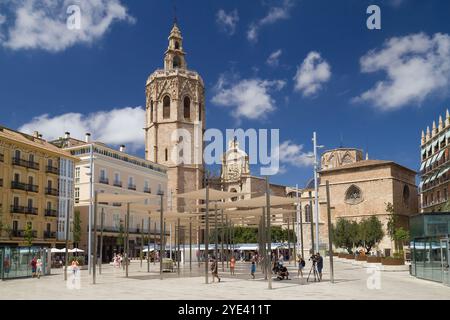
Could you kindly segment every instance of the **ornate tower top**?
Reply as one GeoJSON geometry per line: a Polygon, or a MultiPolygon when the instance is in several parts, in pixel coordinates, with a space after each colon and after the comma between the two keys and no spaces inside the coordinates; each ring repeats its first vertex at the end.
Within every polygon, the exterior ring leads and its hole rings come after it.
{"type": "Polygon", "coordinates": [[[180,29],[178,27],[176,22],[175,22],[168,38],[169,42],[168,47],[165,53],[164,66],[164,70],[182,69],[186,69],[187,67],[185,59],[185,52],[183,51],[183,47],[182,42],[183,40],[180,29]]]}

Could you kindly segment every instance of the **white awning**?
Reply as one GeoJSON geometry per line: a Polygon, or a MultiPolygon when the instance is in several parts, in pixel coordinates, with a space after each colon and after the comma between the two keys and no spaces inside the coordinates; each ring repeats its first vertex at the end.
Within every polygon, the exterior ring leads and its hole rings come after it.
{"type": "Polygon", "coordinates": [[[428,168],[430,166],[431,162],[431,159],[433,158],[429,158],[426,163],[426,166],[424,167],[428,168]]]}
{"type": "Polygon", "coordinates": [[[438,142],[437,140],[433,142],[432,145],[433,149],[437,146],[438,142]]]}
{"type": "Polygon", "coordinates": [[[431,165],[436,161],[438,154],[435,154],[432,159],[430,165],[431,165]]]}
{"type": "Polygon", "coordinates": [[[426,161],[422,162],[420,169],[420,171],[424,171],[423,170],[425,167],[426,161]]]}
{"type": "Polygon", "coordinates": [[[443,151],[442,149],[438,155],[437,160],[438,162],[442,157],[445,151],[445,149],[443,149],[443,151]]]}
{"type": "Polygon", "coordinates": [[[433,146],[429,145],[426,150],[427,154],[431,151],[431,147],[433,146]]]}
{"type": "Polygon", "coordinates": [[[424,181],[421,181],[419,185],[420,190],[423,186],[424,184],[424,181]]]}
{"type": "Polygon", "coordinates": [[[450,137],[450,131],[447,131],[446,134],[446,138],[449,139],[450,137]]]}

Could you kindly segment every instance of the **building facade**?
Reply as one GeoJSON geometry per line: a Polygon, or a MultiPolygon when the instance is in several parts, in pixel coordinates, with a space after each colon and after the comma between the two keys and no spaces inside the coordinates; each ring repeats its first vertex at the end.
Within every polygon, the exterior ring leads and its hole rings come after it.
{"type": "MultiPolygon", "coordinates": [[[[69,227],[72,222],[73,214],[74,168],[77,158],[58,148],[41,138],[37,132],[33,135],[24,134],[4,127],[0,127],[0,220],[1,224],[0,245],[11,246],[25,246],[30,238],[33,246],[46,247],[64,246],[66,237],[66,214],[69,214],[69,227]]],[[[72,235],[69,229],[69,237],[72,235]]]]}
{"type": "MultiPolygon", "coordinates": [[[[119,150],[113,149],[102,143],[91,141],[89,133],[83,141],[71,138],[66,132],[66,138],[56,142],[72,155],[78,157],[79,161],[75,168],[75,211],[80,212],[81,224],[81,236],[79,247],[87,252],[89,237],[89,204],[90,194],[99,193],[137,195],[157,195],[161,193],[167,194],[167,168],[144,159],[125,153],[125,146],[121,146],[119,150]]],[[[109,262],[115,253],[122,252],[124,246],[126,206],[119,203],[103,203],[98,203],[97,234],[100,238],[100,226],[101,212],[104,216],[103,235],[103,250],[102,255],[104,262],[109,262]]],[[[129,246],[131,256],[137,256],[142,245],[141,233],[148,234],[148,214],[131,210],[129,225],[129,246]]],[[[159,238],[159,223],[150,222],[151,235],[159,238]]],[[[146,204],[159,204],[159,199],[145,200],[146,204]]],[[[167,210],[167,204],[164,205],[167,210]]]]}
{"type": "Polygon", "coordinates": [[[146,85],[145,159],[168,167],[168,200],[173,204],[171,209],[181,211],[187,206],[195,205],[195,202],[176,197],[177,194],[201,189],[203,185],[203,134],[205,127],[205,93],[203,81],[198,73],[187,69],[183,40],[179,27],[175,23],[169,35],[169,41],[164,60],[164,69],[153,72],[148,78],[146,85]]]}
{"type": "Polygon", "coordinates": [[[449,151],[450,141],[450,115],[448,110],[446,111],[445,122],[440,115],[437,127],[435,122],[433,122],[431,132],[428,126],[425,134],[422,130],[421,143],[421,153],[420,182],[419,186],[420,194],[421,212],[431,212],[450,211],[450,206],[447,205],[449,188],[450,169],[450,165],[449,161],[450,157],[449,151]]]}
{"type": "Polygon", "coordinates": [[[417,189],[415,182],[416,172],[391,161],[377,160],[362,160],[362,151],[354,149],[336,149],[325,152],[322,157],[322,164],[320,174],[319,197],[319,220],[321,237],[324,247],[327,241],[328,229],[327,222],[326,181],[329,181],[330,191],[331,221],[334,225],[339,217],[359,222],[363,219],[375,215],[383,225],[385,236],[374,250],[386,256],[391,255],[394,245],[387,233],[387,223],[389,214],[386,210],[387,203],[392,203],[395,213],[399,215],[400,219],[399,225],[408,228],[408,218],[418,212],[417,189]],[[347,161],[337,161],[335,159],[347,159],[347,161]],[[336,161],[331,164],[330,161],[336,161]]]}

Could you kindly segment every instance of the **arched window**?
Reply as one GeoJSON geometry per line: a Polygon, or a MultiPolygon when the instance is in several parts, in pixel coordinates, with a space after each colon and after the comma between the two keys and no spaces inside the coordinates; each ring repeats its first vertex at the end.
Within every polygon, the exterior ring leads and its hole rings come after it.
{"type": "Polygon", "coordinates": [[[165,96],[163,100],[163,118],[166,119],[170,118],[170,98],[169,96],[165,96]]]}
{"type": "Polygon", "coordinates": [[[175,49],[179,49],[180,48],[179,43],[178,41],[175,41],[175,49]]]}
{"type": "Polygon", "coordinates": [[[306,205],[304,209],[305,209],[305,221],[306,223],[310,223],[311,221],[311,213],[310,206],[308,205],[306,205]]]}
{"type": "Polygon", "coordinates": [[[150,122],[153,122],[153,100],[151,100],[150,103],[150,122]]]}
{"type": "Polygon", "coordinates": [[[191,101],[190,103],[190,98],[186,96],[184,99],[184,118],[186,119],[190,119],[190,107],[191,101]]]}
{"type": "Polygon", "coordinates": [[[405,204],[409,204],[408,203],[410,196],[410,190],[408,186],[406,184],[403,189],[403,200],[405,204]]]}
{"type": "Polygon", "coordinates": [[[176,68],[180,68],[181,66],[181,60],[179,56],[174,56],[173,61],[173,66],[174,70],[176,68]]]}
{"type": "Polygon", "coordinates": [[[345,197],[345,201],[349,204],[357,204],[361,202],[362,200],[362,194],[361,189],[354,185],[351,185],[347,190],[345,197]]]}

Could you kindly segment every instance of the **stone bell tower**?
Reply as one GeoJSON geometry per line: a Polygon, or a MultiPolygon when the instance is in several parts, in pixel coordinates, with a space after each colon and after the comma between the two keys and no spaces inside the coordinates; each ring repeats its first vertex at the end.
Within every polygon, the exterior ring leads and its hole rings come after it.
{"type": "Polygon", "coordinates": [[[175,22],[168,38],[168,47],[165,52],[164,63],[164,69],[155,70],[148,78],[146,84],[146,115],[145,158],[168,167],[168,209],[174,211],[184,211],[188,207],[195,204],[195,202],[176,198],[177,194],[201,189],[203,181],[203,134],[205,126],[205,93],[203,80],[198,73],[187,69],[186,56],[183,46],[182,33],[175,22]]]}

